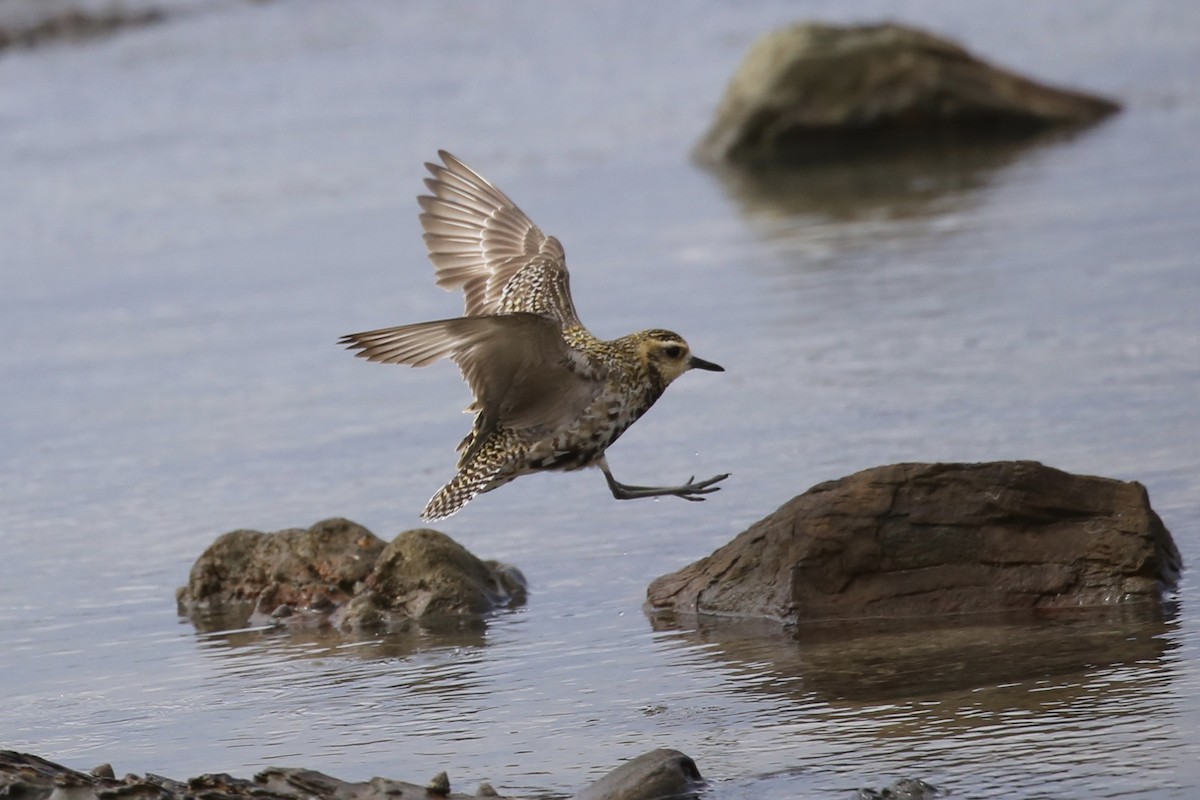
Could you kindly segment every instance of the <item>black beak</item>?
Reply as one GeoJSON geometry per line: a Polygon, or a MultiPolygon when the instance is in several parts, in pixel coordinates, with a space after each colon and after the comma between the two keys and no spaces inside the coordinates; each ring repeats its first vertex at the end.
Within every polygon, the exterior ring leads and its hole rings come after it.
{"type": "Polygon", "coordinates": [[[692,356],[689,363],[689,368],[696,368],[709,371],[720,372],[725,372],[724,368],[717,364],[692,356]]]}

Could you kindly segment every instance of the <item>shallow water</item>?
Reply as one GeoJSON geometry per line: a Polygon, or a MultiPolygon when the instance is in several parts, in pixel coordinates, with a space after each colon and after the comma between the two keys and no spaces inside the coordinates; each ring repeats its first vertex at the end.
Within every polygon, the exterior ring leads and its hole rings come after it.
{"type": "Polygon", "coordinates": [[[0,743],[84,768],[110,760],[119,772],[250,774],[268,764],[306,765],[351,780],[379,774],[421,781],[445,768],[460,791],[486,778],[504,792],[571,791],[624,759],[663,745],[693,756],[720,798],[833,797],[915,775],[963,796],[1188,798],[1200,789],[1200,638],[1188,574],[1168,619],[1073,622],[1010,672],[978,666],[1029,652],[1030,632],[971,640],[958,663],[890,662],[887,647],[796,646],[653,626],[640,609],[647,581],[704,555],[811,484],[891,461],[1032,458],[1067,470],[1142,481],[1190,565],[1200,536],[1200,272],[1199,40],[1200,8],[1181,3],[826,3],[688,7],[629,3],[550,11],[536,4],[221,3],[104,40],[0,54],[0,337],[0,542],[0,743]],[[346,515],[386,538],[406,528],[451,470],[468,396],[453,367],[406,370],[362,363],[332,344],[341,333],[458,313],[459,300],[434,288],[415,219],[422,165],[441,146],[458,153],[509,193],[567,248],[580,315],[603,337],[651,326],[673,328],[728,373],[687,375],[609,454],[617,476],[635,483],[734,473],[710,503],[611,502],[599,473],[529,477],[481,498],[440,527],[478,554],[517,563],[532,583],[530,603],[467,637],[348,641],[251,633],[201,634],[176,616],[172,592],[215,535],[240,526],[271,530],[346,515]],[[819,171],[797,187],[748,186],[697,170],[685,156],[753,37],[800,14],[828,20],[892,18],[928,27],[1036,76],[1121,98],[1127,110],[1092,132],[1022,150],[819,171]]]}

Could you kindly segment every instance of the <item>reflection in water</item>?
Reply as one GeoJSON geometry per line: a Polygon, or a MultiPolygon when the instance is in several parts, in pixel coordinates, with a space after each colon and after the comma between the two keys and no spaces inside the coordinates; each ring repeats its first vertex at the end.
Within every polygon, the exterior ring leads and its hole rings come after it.
{"type": "Polygon", "coordinates": [[[382,633],[344,632],[325,625],[314,625],[310,627],[287,627],[276,625],[245,627],[221,626],[222,621],[246,619],[244,614],[228,613],[193,617],[198,640],[206,649],[234,651],[245,648],[271,651],[294,657],[320,657],[337,654],[379,659],[406,658],[422,651],[459,648],[483,648],[486,644],[487,625],[483,620],[467,620],[436,624],[415,624],[407,629],[382,633]]]}
{"type": "MultiPolygon", "coordinates": [[[[209,670],[194,690],[222,714],[236,720],[247,714],[260,714],[265,703],[280,709],[265,726],[237,727],[223,736],[219,745],[232,751],[243,748],[253,751],[256,764],[297,764],[297,742],[312,741],[333,764],[341,751],[361,752],[382,760],[393,759],[398,740],[409,757],[445,768],[468,742],[482,740],[489,730],[487,722],[507,700],[494,691],[495,673],[490,666],[484,627],[447,629],[413,626],[410,630],[380,634],[344,634],[327,627],[288,629],[269,627],[196,633],[196,644],[209,670]]],[[[505,625],[519,625],[519,620],[508,614],[505,625]]],[[[396,773],[391,776],[415,780],[413,775],[396,773]]],[[[387,770],[375,765],[367,775],[387,770]]]]}
{"type": "Polygon", "coordinates": [[[820,164],[758,168],[717,167],[712,169],[729,195],[739,203],[744,215],[764,238],[785,245],[798,236],[861,246],[884,239],[909,238],[927,233],[928,226],[915,224],[949,214],[960,214],[981,202],[980,192],[994,182],[997,175],[1023,157],[1083,136],[1088,132],[1056,132],[1022,142],[987,143],[951,148],[935,148],[892,154],[872,154],[820,164]]]}
{"type": "MultiPolygon", "coordinates": [[[[654,628],[671,634],[669,641],[693,654],[701,648],[730,675],[729,690],[778,704],[789,721],[780,724],[806,736],[806,743],[830,774],[815,782],[833,785],[862,778],[865,758],[882,781],[910,775],[986,797],[991,792],[1057,796],[1070,794],[1070,776],[1110,761],[1114,768],[1105,776],[1114,795],[1161,786],[1172,768],[1172,752],[1192,747],[1188,733],[1175,727],[1179,637],[1176,613],[1143,607],[1046,613],[971,616],[942,621],[872,621],[782,629],[779,624],[705,619],[653,619],[654,628]]],[[[810,770],[793,766],[755,777],[750,783],[767,795],[810,770]]]]}
{"type": "Polygon", "coordinates": [[[778,166],[767,168],[743,168],[721,167],[713,170],[731,196],[740,201],[747,216],[814,215],[842,221],[852,221],[883,214],[894,219],[915,219],[944,211],[943,198],[987,187],[997,173],[1030,152],[1064,142],[1084,134],[1077,133],[1049,135],[1019,143],[994,143],[865,156],[806,166],[778,166]]]}
{"type": "Polygon", "coordinates": [[[1022,148],[1007,146],[929,153],[917,153],[887,158],[860,159],[809,166],[750,170],[723,168],[715,171],[728,193],[739,201],[746,216],[754,221],[770,220],[782,216],[811,215],[839,221],[853,221],[882,216],[893,219],[914,219],[938,213],[943,196],[984,188],[993,173],[1011,162],[1022,148]]]}
{"type": "MultiPolygon", "coordinates": [[[[777,623],[697,619],[693,628],[681,633],[682,638],[711,645],[720,658],[761,668],[764,664],[784,682],[751,685],[781,688],[832,703],[875,704],[989,689],[989,699],[999,708],[1023,708],[1032,701],[1026,690],[1030,681],[1055,680],[1084,687],[1087,673],[1097,668],[1127,667],[1147,672],[1147,681],[1162,681],[1161,662],[1172,641],[1166,635],[1170,624],[1156,608],[1133,608],[969,615],[942,620],[872,620],[806,625],[783,631],[777,623]]],[[[664,618],[652,620],[658,630],[678,629],[679,622],[664,618]]]]}

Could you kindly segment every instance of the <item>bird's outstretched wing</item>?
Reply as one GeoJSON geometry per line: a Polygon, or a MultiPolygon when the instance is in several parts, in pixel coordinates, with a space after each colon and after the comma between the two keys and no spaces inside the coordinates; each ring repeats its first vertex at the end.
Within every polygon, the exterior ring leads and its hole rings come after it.
{"type": "Polygon", "coordinates": [[[355,355],[373,361],[423,367],[443,357],[456,361],[476,399],[472,409],[482,415],[478,426],[489,431],[499,425],[514,428],[543,426],[553,430],[575,420],[595,395],[599,384],[586,371],[587,365],[564,342],[557,321],[531,312],[493,316],[467,317],[412,324],[343,336],[339,342],[359,351],[355,355]]]}
{"type": "Polygon", "coordinates": [[[438,285],[449,290],[462,288],[465,296],[465,315],[471,317],[525,312],[554,318],[562,329],[580,325],[569,291],[569,277],[563,249],[557,238],[546,236],[504,193],[449,152],[438,151],[444,165],[426,163],[432,177],[424,180],[432,194],[418,197],[423,212],[420,218],[431,260],[435,266],[438,285]]]}

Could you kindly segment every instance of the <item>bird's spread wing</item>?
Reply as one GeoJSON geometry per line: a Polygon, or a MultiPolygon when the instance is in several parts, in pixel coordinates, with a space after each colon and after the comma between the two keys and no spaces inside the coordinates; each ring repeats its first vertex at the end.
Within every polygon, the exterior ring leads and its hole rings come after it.
{"type": "Polygon", "coordinates": [[[343,336],[341,343],[359,351],[356,355],[374,361],[422,367],[444,357],[457,362],[476,399],[474,409],[480,413],[485,430],[501,424],[511,428],[538,427],[556,428],[577,418],[596,395],[598,383],[564,341],[557,320],[528,312],[492,316],[467,317],[414,324],[343,336]]]}
{"type": "Polygon", "coordinates": [[[504,193],[453,155],[439,150],[444,165],[425,164],[433,176],[424,181],[432,194],[418,197],[423,212],[420,216],[430,257],[435,266],[438,285],[449,290],[461,288],[465,296],[465,315],[469,317],[524,312],[553,317],[562,329],[580,324],[569,292],[569,279],[563,248],[556,238],[546,236],[504,193]]]}

